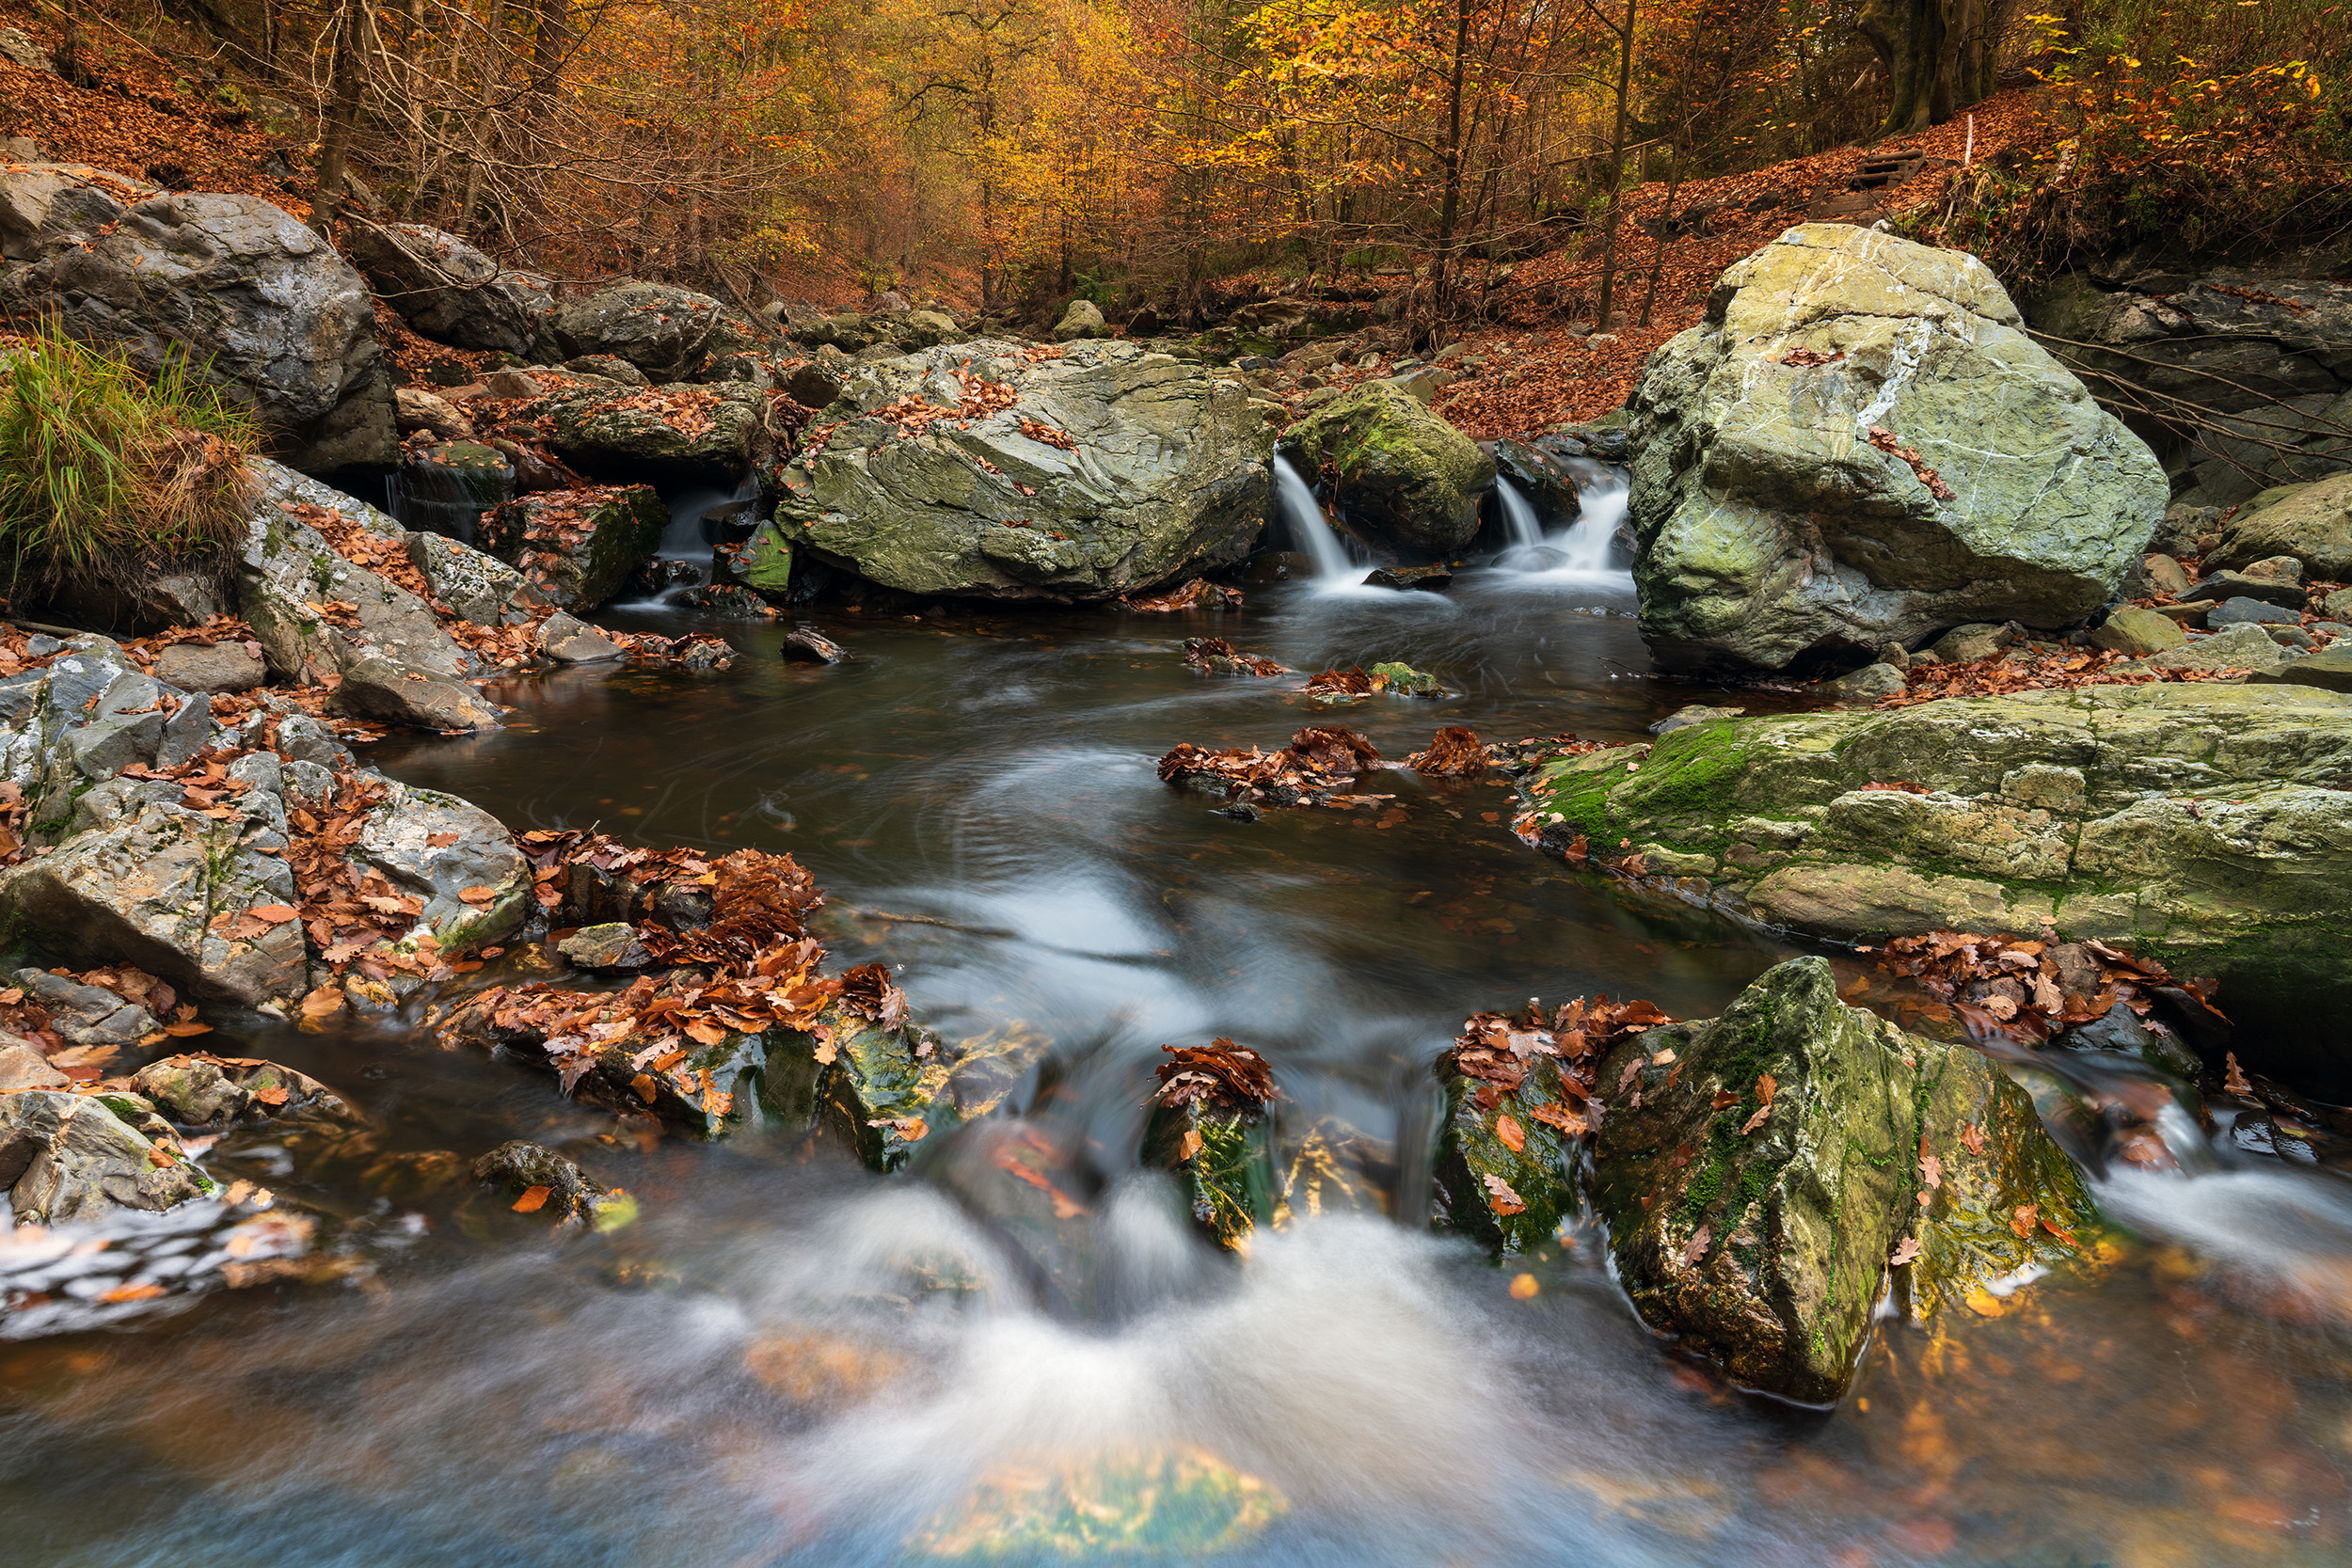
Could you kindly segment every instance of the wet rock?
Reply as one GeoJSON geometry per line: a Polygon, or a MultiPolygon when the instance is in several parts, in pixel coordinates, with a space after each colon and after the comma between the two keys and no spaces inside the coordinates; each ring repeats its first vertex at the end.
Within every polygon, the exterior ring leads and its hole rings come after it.
{"type": "Polygon", "coordinates": [[[1440,591],[1450,586],[1453,574],[1447,567],[1438,566],[1405,567],[1381,567],[1368,573],[1362,581],[1366,585],[1400,590],[1414,589],[1428,591],[1440,591]]]}
{"type": "Polygon", "coordinates": [[[0,1096],[0,1181],[18,1223],[54,1225],[101,1219],[122,1209],[159,1212],[209,1194],[213,1183],[169,1147],[149,1141],[96,1098],[36,1088],[0,1096]]]}
{"type": "Polygon", "coordinates": [[[401,387],[395,391],[395,423],[404,436],[422,431],[442,441],[470,441],[476,434],[471,420],[446,400],[421,388],[401,387]]]}
{"type": "Polygon", "coordinates": [[[554,315],[551,334],[564,352],[571,356],[611,356],[629,362],[655,383],[691,380],[714,359],[738,353],[758,341],[758,328],[713,297],[672,285],[630,280],[564,304],[554,315]]]}
{"type": "Polygon", "coordinates": [[[518,928],[535,911],[531,868],[507,829],[487,813],[458,797],[389,781],[385,799],[371,811],[353,851],[353,861],[378,868],[393,884],[423,900],[422,920],[444,948],[453,951],[495,942],[518,928]]]}
{"type": "Polygon", "coordinates": [[[1220,1245],[1239,1250],[1256,1229],[1272,1225],[1279,1190],[1271,1124],[1262,1108],[1216,1108],[1195,1102],[1172,1109],[1155,1103],[1141,1144],[1139,1161],[1144,1168],[1173,1172],[1194,1222],[1220,1245]]]}
{"type": "Polygon", "coordinates": [[[615,660],[626,657],[625,650],[603,631],[561,611],[542,623],[537,636],[542,654],[559,663],[575,664],[615,660]]]}
{"type": "Polygon", "coordinates": [[[632,969],[644,967],[652,962],[632,926],[619,923],[607,923],[580,928],[556,943],[558,952],[576,967],[592,970],[632,969]]]}
{"type": "Polygon", "coordinates": [[[1682,670],[1776,670],[1804,656],[1917,641],[1959,622],[2012,620],[2050,628],[2077,621],[2108,600],[2166,508],[2167,481],[2153,454],[2027,335],[2010,297],[1976,259],[1841,224],[1801,224],[1724,274],[1703,322],[1653,355],[1636,394],[1631,518],[1643,546],[1635,570],[1645,639],[1663,666],[1682,670]]]}
{"type": "Polygon", "coordinates": [[[1056,359],[1031,359],[1019,344],[985,340],[849,372],[827,419],[836,423],[822,449],[784,469],[775,527],[798,558],[814,559],[908,594],[1099,601],[1246,557],[1266,519],[1271,431],[1242,383],[1121,342],[1079,342],[1056,359]],[[977,419],[930,420],[915,434],[868,413],[916,396],[943,408],[940,383],[969,362],[971,374],[1014,390],[1014,404],[977,419]]]}
{"type": "Polygon", "coordinates": [[[502,625],[523,597],[524,584],[520,572],[483,551],[438,533],[420,531],[406,534],[405,551],[432,590],[433,596],[459,619],[486,627],[502,625]]]}
{"type": "Polygon", "coordinates": [[[2204,1070],[2197,1055],[2173,1034],[2154,1031],[2141,1022],[2127,1004],[2119,1001],[2104,1017],[2066,1031],[2060,1041],[2070,1047],[2109,1051],[2137,1057],[2162,1071],[2194,1085],[2204,1070]]]}
{"type": "Polygon", "coordinates": [[[516,462],[504,447],[464,438],[453,438],[405,452],[398,479],[401,513],[420,532],[457,540],[472,540],[483,513],[512,499],[519,488],[516,462]]]}
{"type": "Polygon", "coordinates": [[[258,482],[238,570],[239,604],[274,673],[309,684],[369,660],[445,682],[478,673],[480,661],[450,638],[430,608],[414,594],[341,556],[293,508],[316,507],[333,511],[373,531],[405,542],[406,531],[372,507],[273,463],[256,461],[258,482]],[[348,604],[354,626],[328,619],[319,605],[348,604]]]}
{"type": "Polygon", "coordinates": [[[1370,673],[1386,682],[1386,689],[1394,695],[1436,697],[1442,694],[1442,684],[1436,675],[1415,670],[1408,665],[1398,662],[1375,663],[1370,673]]]}
{"type": "Polygon", "coordinates": [[[129,961],[195,996],[252,1005],[305,990],[305,942],[297,921],[253,921],[260,929],[250,938],[232,934],[258,906],[291,906],[296,891],[284,860],[259,851],[283,846],[266,800],[234,797],[237,814],[223,822],[181,804],[174,799],[140,800],[110,824],[75,834],[45,856],[0,872],[0,914],[14,919],[58,951],[129,961]]]}
{"type": "Polygon", "coordinates": [[[1814,957],[1779,964],[1749,987],[1719,1019],[1657,1028],[1617,1047],[1601,1066],[1599,1082],[1611,1101],[1594,1148],[1594,1189],[1621,1281],[1645,1323],[1722,1361],[1739,1384],[1804,1403],[1830,1403],[1844,1391],[1899,1243],[1917,1225],[1921,1263],[1913,1267],[1913,1297],[1929,1311],[1952,1292],[2037,1258],[2041,1244],[2027,1236],[2000,1240],[2022,1202],[2064,1231],[2090,1215],[2078,1178],[2041,1128],[2028,1098],[1972,1052],[1921,1039],[1838,1001],[1828,963],[1814,957]],[[1916,1197],[1932,1167],[1924,1219],[1916,1197]]]}
{"type": "Polygon", "coordinates": [[[997,1462],[979,1476],[971,1492],[924,1523],[908,1540],[914,1560],[1073,1561],[1100,1556],[1107,1550],[1146,1559],[1197,1560],[1238,1550],[1289,1511],[1280,1491],[1203,1449],[1175,1445],[1108,1454],[1076,1449],[1060,1454],[1022,1453],[997,1462]]]}
{"type": "Polygon", "coordinates": [[[522,418],[545,420],[552,428],[547,444],[561,459],[582,472],[617,481],[641,480],[650,471],[679,483],[731,487],[768,449],[763,396],[750,386],[728,384],[717,386],[666,385],[653,388],[556,392],[524,408],[522,418]]]}
{"type": "MultiPolygon", "coordinates": [[[[1649,751],[1629,746],[1546,763],[1526,788],[1545,845],[1562,850],[1576,841],[1689,857],[1680,893],[1776,927],[1865,942],[1937,928],[2033,932],[2049,921],[2067,942],[2088,938],[2133,947],[2185,974],[2220,976],[2231,1009],[2294,993],[2312,1001],[2352,986],[2352,962],[2326,932],[2352,914],[2352,698],[2305,687],[2185,683],[2031,692],[2010,698],[1936,701],[1904,708],[1711,721],[1661,736],[1649,751]],[[1922,794],[1867,784],[1937,786],[1922,794]]],[[[2257,628],[2240,626],[2176,655],[2244,638],[2278,653],[2257,628]]]]}
{"type": "Polygon", "coordinates": [[[467,683],[437,676],[381,658],[360,657],[346,661],[330,703],[331,710],[342,715],[446,732],[467,732],[499,728],[499,710],[467,683]]]}
{"type": "Polygon", "coordinates": [[[1410,563],[1444,560],[1462,550],[1477,531],[1479,500],[1495,481],[1495,464],[1477,445],[1401,388],[1373,383],[1331,404],[1286,432],[1280,449],[1307,475],[1329,473],[1340,524],[1381,557],[1410,563]]]}
{"type": "Polygon", "coordinates": [[[2207,626],[2217,631],[2233,626],[2273,624],[2284,626],[2300,625],[2297,611],[2249,597],[2232,597],[2221,600],[2208,615],[2207,626]]]}
{"type": "Polygon", "coordinates": [[[761,522],[728,562],[729,574],[769,604],[781,605],[788,601],[792,585],[793,551],[773,520],[761,522]]]}
{"type": "Polygon", "coordinates": [[[2148,610],[2126,606],[2114,610],[2104,624],[2090,634],[2093,645],[2135,657],[2143,657],[2185,645],[2187,638],[2177,624],[2170,619],[2148,610]]]}
{"type": "Polygon", "coordinates": [[[159,1028],[159,1022],[146,1007],[103,987],[81,983],[45,971],[28,968],[17,971],[16,984],[51,1014],[51,1025],[70,1045],[135,1047],[159,1028]]]}
{"type": "Polygon", "coordinates": [[[77,165],[35,164],[0,166],[0,240],[8,264],[0,270],[0,302],[22,318],[52,313],[69,336],[122,350],[142,372],[153,372],[175,346],[230,400],[250,408],[293,466],[317,472],[356,466],[389,467],[396,452],[392,391],[380,361],[370,294],[358,273],[311,230],[278,207],[243,194],[139,191],[140,182],[77,165]]]}
{"type": "Polygon", "coordinates": [[[508,271],[464,240],[421,224],[382,226],[361,222],[345,229],[345,249],[373,288],[420,334],[461,348],[501,350],[526,356],[536,355],[545,341],[554,308],[552,290],[546,278],[508,271]]]}
{"type": "Polygon", "coordinates": [[[131,1086],[174,1124],[216,1130],[279,1120],[303,1120],[358,1125],[363,1119],[345,1101],[313,1078],[268,1061],[192,1053],[167,1057],[142,1068],[131,1080],[131,1086]]]}
{"type": "Polygon", "coordinates": [[[1434,1178],[1438,1201],[1447,1228],[1470,1237],[1496,1255],[1521,1254],[1552,1243],[1556,1232],[1577,1211],[1570,1144],[1560,1128],[1537,1117],[1539,1108],[1556,1116],[1574,1104],[1563,1092],[1557,1058],[1537,1054],[1518,1089],[1506,1091],[1450,1070],[1451,1057],[1441,1058],[1439,1068],[1445,1094],[1444,1117],[1439,1126],[1434,1178]]]}
{"type": "Polygon", "coordinates": [[[593,1220],[607,1200],[607,1192],[588,1178],[576,1162],[537,1143],[512,1139],[475,1160],[469,1168],[474,1180],[521,1201],[533,1190],[542,1191],[542,1202],[530,1211],[558,1219],[593,1220]]]}
{"type": "Polygon", "coordinates": [[[1743,707],[1726,707],[1689,705],[1650,726],[1651,733],[1661,735],[1713,720],[1739,717],[1746,712],[1743,707]]]}
{"type": "Polygon", "coordinates": [[[253,689],[265,682],[268,669],[258,652],[242,641],[209,644],[187,642],[170,644],[160,651],[155,659],[157,679],[183,691],[212,693],[235,693],[253,689]]]}
{"type": "Polygon", "coordinates": [[[646,484],[533,495],[510,502],[484,515],[479,535],[484,548],[496,558],[521,568],[532,590],[544,600],[574,611],[593,609],[612,597],[659,545],[669,516],[656,491],[646,484]]]}

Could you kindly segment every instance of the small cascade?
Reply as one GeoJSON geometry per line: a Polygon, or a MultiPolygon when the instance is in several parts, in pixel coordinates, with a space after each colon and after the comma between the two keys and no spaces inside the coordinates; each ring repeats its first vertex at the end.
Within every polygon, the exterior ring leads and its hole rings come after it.
{"type": "Polygon", "coordinates": [[[645,596],[629,601],[638,605],[683,605],[717,580],[717,548],[731,529],[747,524],[759,500],[760,488],[756,474],[750,474],[727,491],[709,487],[681,491],[668,500],[669,521],[652,557],[641,568],[636,578],[645,596]]]}
{"type": "Polygon", "coordinates": [[[1510,540],[1511,547],[1536,546],[1545,543],[1542,528],[1532,504],[1508,476],[1499,476],[1497,493],[1510,540]]]}
{"type": "Polygon", "coordinates": [[[388,512],[407,530],[443,534],[473,546],[480,515],[515,498],[515,474],[509,460],[496,449],[471,442],[452,442],[430,447],[409,454],[388,482],[388,512]]]}
{"type": "Polygon", "coordinates": [[[1613,539],[1627,514],[1629,488],[1623,471],[1612,468],[1602,470],[1579,492],[1580,515],[1576,522],[1552,543],[1563,558],[1560,570],[1574,572],[1600,572],[1610,570],[1613,539]]]}
{"type": "Polygon", "coordinates": [[[1286,458],[1278,454],[1273,460],[1279,505],[1294,541],[1314,560],[1318,581],[1326,585],[1355,584],[1364,568],[1353,561],[1341,536],[1327,519],[1307,481],[1286,458]]]}

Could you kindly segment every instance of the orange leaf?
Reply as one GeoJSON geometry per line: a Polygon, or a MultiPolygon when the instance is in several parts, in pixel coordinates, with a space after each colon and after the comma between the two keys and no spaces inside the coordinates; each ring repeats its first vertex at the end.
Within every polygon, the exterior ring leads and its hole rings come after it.
{"type": "Polygon", "coordinates": [[[279,925],[299,919],[299,911],[285,904],[274,903],[251,908],[247,912],[255,918],[272,925],[279,925]]]}
{"type": "Polygon", "coordinates": [[[344,993],[339,986],[331,982],[315,989],[305,996],[301,1005],[301,1011],[306,1018],[321,1018],[333,1014],[343,1006],[345,1000],[344,993]]]}
{"type": "Polygon", "coordinates": [[[512,1206],[514,1212],[528,1213],[537,1212],[545,1205],[551,1193],[551,1188],[546,1185],[534,1185],[526,1189],[512,1206]]]}
{"type": "Polygon", "coordinates": [[[1522,1126],[1514,1118],[1506,1113],[1498,1116],[1496,1129],[1499,1139],[1514,1153],[1523,1150],[1525,1140],[1522,1126]]]}
{"type": "Polygon", "coordinates": [[[458,895],[461,900],[470,905],[482,905],[494,902],[498,895],[497,889],[478,885],[461,889],[458,895]]]}
{"type": "Polygon", "coordinates": [[[720,1026],[700,1020],[688,1022],[684,1027],[684,1033],[701,1044],[714,1046],[723,1042],[727,1036],[727,1031],[720,1026]]]}
{"type": "Polygon", "coordinates": [[[167,1294],[166,1288],[153,1282],[116,1287],[103,1293],[97,1300],[105,1304],[119,1304],[153,1299],[167,1294]]]}
{"type": "Polygon", "coordinates": [[[2022,1239],[2030,1239],[2039,1216],[2038,1205],[2018,1205],[2014,1210],[2010,1228],[2022,1239]]]}
{"type": "Polygon", "coordinates": [[[1492,1174],[1483,1176],[1483,1181],[1487,1190],[1489,1204],[1497,1214],[1505,1217],[1524,1212],[1527,1207],[1524,1201],[1502,1177],[1492,1174]]]}
{"type": "Polygon", "coordinates": [[[1963,1125],[1959,1135],[1963,1145],[1974,1155],[1983,1155],[1986,1144],[1983,1132],[1973,1121],[1963,1125]]]}
{"type": "Polygon", "coordinates": [[[1187,1163],[1198,1157],[1204,1146],[1204,1140],[1197,1129],[1187,1129],[1182,1141],[1179,1163],[1187,1163]]]}
{"type": "Polygon", "coordinates": [[[180,1022],[165,1025],[163,1032],[169,1036],[184,1037],[213,1032],[213,1026],[198,1022],[180,1022]]]}
{"type": "Polygon", "coordinates": [[[1895,1266],[1903,1266],[1915,1261],[1921,1254],[1921,1244],[1916,1238],[1905,1238],[1890,1258],[1889,1262],[1895,1266]]]}
{"type": "Polygon", "coordinates": [[[656,1100],[658,1091],[655,1080],[648,1073],[641,1072],[632,1077],[630,1086],[645,1103],[650,1104],[656,1100]]]}

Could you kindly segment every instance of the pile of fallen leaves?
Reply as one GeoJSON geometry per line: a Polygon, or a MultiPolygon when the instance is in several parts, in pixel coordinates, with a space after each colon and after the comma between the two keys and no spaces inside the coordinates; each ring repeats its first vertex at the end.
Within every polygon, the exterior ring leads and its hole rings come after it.
{"type": "Polygon", "coordinates": [[[2041,689],[2076,689],[2093,686],[2226,681],[2248,673],[2244,670],[2123,669],[2134,657],[2119,652],[2061,647],[2045,653],[2013,647],[1981,660],[1913,665],[1905,673],[1905,689],[1877,700],[1879,708],[1898,708],[1947,697],[1990,697],[2041,689]]]}
{"type": "Polygon", "coordinates": [[[1218,1037],[1206,1047],[1162,1046],[1171,1059],[1155,1069],[1157,1103],[1171,1110],[1194,1103],[1213,1112],[1258,1111],[1274,1100],[1278,1092],[1269,1065],[1253,1050],[1237,1046],[1232,1038],[1218,1037]]]}
{"type": "Polygon", "coordinates": [[[1407,755],[1403,766],[1425,776],[1451,778],[1473,777],[1485,773],[1492,764],[1486,750],[1473,730],[1460,726],[1447,726],[1438,730],[1426,749],[1407,755]]]}
{"type": "Polygon", "coordinates": [[[2129,955],[2096,941],[2058,942],[2051,933],[2039,940],[1939,929],[1926,934],[1894,939],[1883,945],[1883,968],[1917,980],[1927,991],[1950,1006],[1979,1037],[2000,1036],[2027,1044],[2040,1044],[2063,1028],[2102,1019],[2120,1002],[2143,1019],[2152,1010],[2152,992],[2204,1010],[2219,1022],[2223,1017],[2209,1002],[2209,984],[2175,978],[2161,963],[2129,955]]]}
{"type": "Polygon", "coordinates": [[[1164,782],[1180,786],[1220,786],[1228,800],[1286,806],[1310,805],[1344,809],[1392,800],[1393,796],[1345,794],[1357,775],[1378,765],[1379,753],[1372,742],[1361,735],[1337,726],[1309,726],[1298,731],[1288,747],[1269,753],[1255,748],[1214,751],[1182,742],[1158,761],[1157,773],[1164,782]]]}
{"type": "Polygon", "coordinates": [[[1076,451],[1077,441],[1067,433],[1034,418],[1023,418],[1018,422],[1018,429],[1023,436],[1042,444],[1065,451],[1076,451]]]}
{"type": "MultiPolygon", "coordinates": [[[[1567,1002],[1548,1018],[1534,1001],[1518,1017],[1486,1012],[1470,1017],[1438,1065],[1439,1074],[1455,1073],[1479,1085],[1469,1102],[1480,1115],[1494,1117],[1496,1136],[1515,1152],[1524,1146],[1524,1128],[1500,1106],[1506,1096],[1514,1096],[1524,1113],[1568,1137],[1581,1136],[1598,1125],[1605,1106],[1596,1081],[1599,1065],[1621,1037],[1676,1022],[1649,1002],[1635,1000],[1613,1005],[1604,994],[1567,1002]],[[1534,1072],[1538,1060],[1549,1057],[1556,1064],[1560,1101],[1544,1095],[1534,1072]]],[[[1500,1215],[1524,1212],[1524,1201],[1497,1177],[1487,1177],[1488,1202],[1500,1215]]]]}
{"type": "Polygon", "coordinates": [[[604,634],[638,659],[648,662],[683,664],[697,669],[723,669],[731,666],[737,652],[728,641],[716,633],[688,633],[673,636],[606,629],[604,634]]]}
{"type": "Polygon", "coordinates": [[[1205,673],[1229,673],[1273,677],[1286,673],[1285,669],[1272,658],[1242,652],[1224,638],[1189,638],[1184,644],[1184,664],[1205,673]]]}
{"type": "Polygon", "coordinates": [[[1302,688],[1304,695],[1329,700],[1351,700],[1371,695],[1385,689],[1387,682],[1384,676],[1368,673],[1359,667],[1351,667],[1347,670],[1328,669],[1311,677],[1302,688]]]}
{"type": "MultiPolygon", "coordinates": [[[[774,1028],[804,1029],[818,1038],[818,1061],[831,1063],[835,1048],[819,1018],[828,1003],[845,995],[849,981],[816,975],[824,950],[805,934],[805,921],[823,895],[792,858],[744,848],[709,861],[687,849],[655,850],[626,847],[599,833],[541,831],[520,836],[543,908],[571,914],[602,903],[643,911],[632,923],[638,940],[660,963],[679,965],[662,976],[642,975],[620,992],[566,990],[545,981],[491,989],[467,1001],[440,1025],[445,1043],[483,1037],[539,1053],[556,1069],[568,1094],[605,1058],[627,1061],[617,1085],[647,1106],[669,1094],[707,1117],[727,1115],[731,1096],[717,1087],[710,1070],[688,1065],[695,1049],[774,1028]],[[693,905],[664,904],[664,884],[707,896],[707,923],[692,923],[693,905]]],[[[853,1005],[872,1017],[903,1016],[904,999],[874,965],[856,970],[853,1005]]]]}
{"type": "Polygon", "coordinates": [[[692,439],[707,434],[714,424],[712,413],[721,400],[718,390],[697,387],[661,387],[637,389],[602,404],[598,412],[617,411],[647,414],[683,437],[692,439]]]}
{"type": "Polygon", "coordinates": [[[1131,610],[1149,612],[1171,612],[1195,609],[1217,609],[1240,606],[1244,597],[1239,590],[1211,583],[1204,578],[1196,578],[1171,593],[1152,597],[1139,598],[1122,597],[1119,603],[1131,610]]]}

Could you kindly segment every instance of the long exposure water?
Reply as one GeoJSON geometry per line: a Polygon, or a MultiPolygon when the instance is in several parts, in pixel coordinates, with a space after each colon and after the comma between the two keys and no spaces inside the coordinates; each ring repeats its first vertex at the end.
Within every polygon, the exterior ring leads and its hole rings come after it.
{"type": "MultiPolygon", "coordinates": [[[[1564,733],[1625,739],[1704,691],[1650,681],[1623,575],[1464,571],[1450,592],[1322,596],[1307,582],[1254,590],[1245,610],[1173,617],[1095,611],[821,618],[856,661],[824,668],[780,660],[780,627],[723,627],[744,657],[725,674],[590,668],[510,685],[508,730],[383,742],[371,760],[526,826],[592,826],[646,844],[789,850],[826,886],[834,960],[892,964],[920,1016],[944,1035],[1051,1041],[1012,1104],[1071,1164],[1092,1306],[1075,1313],[1039,1304],[1021,1241],[939,1169],[881,1179],[834,1150],[755,1131],[714,1147],[644,1136],[516,1064],[442,1050],[415,1018],[218,1037],[320,1076],[380,1121],[381,1148],[325,1176],[254,1168],[368,1239],[368,1267],[337,1284],[211,1292],[98,1329],[0,1346],[0,1501],[10,1564],[795,1564],[1163,1560],[1278,1564],[2341,1564],[2352,1549],[2352,1196],[2337,1176],[2211,1148],[2194,1177],[2116,1176],[2099,1189],[2115,1227],[2085,1262],[1926,1325],[1888,1320],[1836,1411],[1799,1412],[1742,1395],[1645,1333],[1623,1302],[1589,1227],[1503,1269],[1426,1227],[1428,1191],[1410,1175],[1436,1112],[1429,1065],[1470,1011],[1603,990],[1704,1016],[1794,947],[1700,912],[1642,910],[1511,838],[1505,789],[1380,773],[1381,811],[1272,813],[1245,824],[1156,781],[1152,761],[1175,742],[1279,745],[1305,721],[1344,721],[1397,758],[1452,722],[1494,737],[1564,733]],[[1284,1085],[1286,1126],[1340,1117],[1394,1152],[1378,1201],[1259,1236],[1245,1261],[1212,1252],[1134,1154],[1158,1047],[1220,1036],[1264,1051],[1284,1085]],[[519,1135],[561,1146],[641,1205],[634,1225],[569,1237],[451,1189],[416,1196],[393,1174],[519,1135]],[[1302,672],[1399,657],[1442,677],[1447,695],[1311,709],[1292,679],[1202,678],[1181,666],[1180,640],[1210,631],[1302,672]]],[[[633,610],[613,624],[675,632],[683,618],[633,610]]]]}

